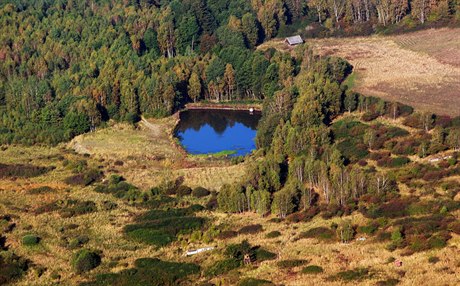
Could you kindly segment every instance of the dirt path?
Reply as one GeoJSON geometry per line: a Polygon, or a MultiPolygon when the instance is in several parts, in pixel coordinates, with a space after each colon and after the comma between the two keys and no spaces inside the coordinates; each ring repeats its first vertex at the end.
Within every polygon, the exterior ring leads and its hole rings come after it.
{"type": "Polygon", "coordinates": [[[150,131],[152,136],[155,137],[159,137],[161,132],[159,124],[154,124],[148,121],[143,117],[142,116],[140,123],[150,131]]]}

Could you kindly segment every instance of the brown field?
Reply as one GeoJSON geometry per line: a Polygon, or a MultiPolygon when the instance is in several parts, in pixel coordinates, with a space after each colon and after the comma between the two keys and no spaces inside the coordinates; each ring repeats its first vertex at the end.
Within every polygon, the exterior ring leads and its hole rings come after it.
{"type": "Polygon", "coordinates": [[[393,36],[379,36],[336,39],[321,39],[308,41],[314,46],[317,53],[324,55],[331,55],[343,57],[353,65],[356,76],[353,89],[365,95],[377,96],[391,101],[395,100],[412,106],[419,110],[454,116],[460,115],[460,29],[442,28],[444,29],[434,29],[393,36]]]}

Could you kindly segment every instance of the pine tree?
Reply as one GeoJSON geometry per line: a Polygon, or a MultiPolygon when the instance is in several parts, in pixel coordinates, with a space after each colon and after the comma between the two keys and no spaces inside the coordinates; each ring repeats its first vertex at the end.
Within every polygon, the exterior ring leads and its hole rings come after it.
{"type": "Polygon", "coordinates": [[[235,72],[232,65],[231,64],[227,64],[225,69],[224,78],[224,79],[226,90],[228,100],[232,100],[235,86],[235,72]]]}
{"type": "Polygon", "coordinates": [[[247,45],[247,47],[252,48],[253,48],[258,44],[259,40],[259,29],[258,29],[255,17],[251,13],[247,13],[243,16],[242,21],[242,29],[247,45]]]}

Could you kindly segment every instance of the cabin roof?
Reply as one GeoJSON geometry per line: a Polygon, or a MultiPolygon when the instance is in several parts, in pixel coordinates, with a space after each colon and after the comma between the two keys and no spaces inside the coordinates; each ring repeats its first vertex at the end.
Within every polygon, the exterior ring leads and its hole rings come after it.
{"type": "Polygon", "coordinates": [[[290,45],[295,45],[303,43],[303,40],[301,36],[300,35],[297,35],[289,37],[286,38],[286,42],[290,45]]]}

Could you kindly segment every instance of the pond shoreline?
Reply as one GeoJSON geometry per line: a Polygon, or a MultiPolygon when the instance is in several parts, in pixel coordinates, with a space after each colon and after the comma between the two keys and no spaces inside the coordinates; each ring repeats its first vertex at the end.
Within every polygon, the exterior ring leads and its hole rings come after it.
{"type": "Polygon", "coordinates": [[[236,104],[228,103],[230,104],[222,103],[188,103],[182,111],[187,110],[225,110],[246,111],[250,111],[250,109],[257,112],[261,112],[262,110],[262,105],[259,103],[250,104],[242,103],[244,104],[234,103],[236,104]]]}
{"type": "Polygon", "coordinates": [[[193,154],[188,151],[177,136],[179,127],[182,120],[182,114],[189,112],[206,112],[207,110],[216,112],[220,114],[219,110],[222,110],[223,113],[235,111],[236,112],[241,112],[241,118],[257,116],[260,118],[262,106],[259,104],[235,104],[205,103],[189,103],[182,109],[173,114],[172,117],[174,120],[174,128],[169,132],[170,139],[176,149],[187,158],[192,158],[199,159],[197,158],[218,159],[220,160],[225,159],[229,159],[238,152],[235,150],[227,150],[227,149],[214,153],[207,153],[193,154]]]}

